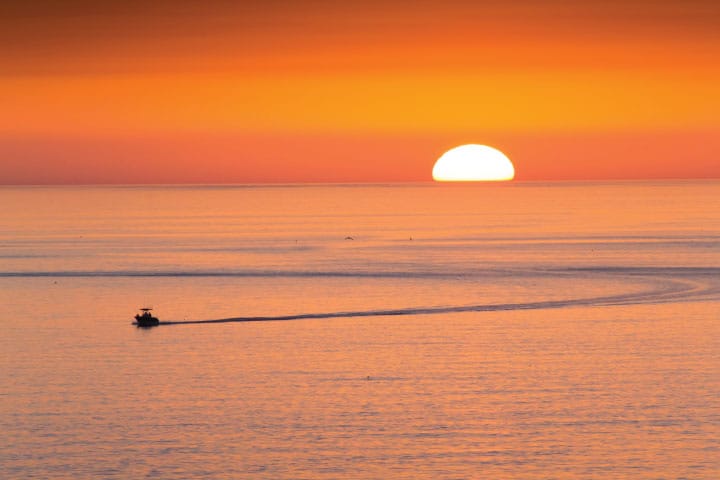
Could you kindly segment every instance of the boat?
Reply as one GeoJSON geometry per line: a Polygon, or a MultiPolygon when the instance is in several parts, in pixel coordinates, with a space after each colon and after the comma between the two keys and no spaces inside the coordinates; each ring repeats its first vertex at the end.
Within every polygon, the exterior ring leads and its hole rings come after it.
{"type": "Polygon", "coordinates": [[[135,315],[136,325],[139,327],[150,327],[159,325],[159,319],[151,314],[152,308],[143,308],[139,310],[143,313],[135,315]]]}

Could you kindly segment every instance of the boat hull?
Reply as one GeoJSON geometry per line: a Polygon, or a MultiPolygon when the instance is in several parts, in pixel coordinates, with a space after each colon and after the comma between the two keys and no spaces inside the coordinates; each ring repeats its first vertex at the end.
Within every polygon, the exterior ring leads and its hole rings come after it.
{"type": "Polygon", "coordinates": [[[158,326],[160,322],[158,318],[150,316],[139,316],[139,315],[135,317],[136,321],[136,325],[139,327],[149,327],[158,326]]]}

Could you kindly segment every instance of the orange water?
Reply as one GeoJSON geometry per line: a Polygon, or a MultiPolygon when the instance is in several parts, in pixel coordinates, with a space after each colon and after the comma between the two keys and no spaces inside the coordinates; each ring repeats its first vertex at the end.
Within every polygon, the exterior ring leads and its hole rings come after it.
{"type": "Polygon", "coordinates": [[[668,183],[230,187],[152,187],[2,188],[0,194],[0,323],[0,477],[5,478],[614,478],[720,478],[720,182],[668,183]],[[130,325],[136,307],[153,306],[162,322],[306,314],[303,320],[245,323],[167,325],[141,330],[130,325]]]}

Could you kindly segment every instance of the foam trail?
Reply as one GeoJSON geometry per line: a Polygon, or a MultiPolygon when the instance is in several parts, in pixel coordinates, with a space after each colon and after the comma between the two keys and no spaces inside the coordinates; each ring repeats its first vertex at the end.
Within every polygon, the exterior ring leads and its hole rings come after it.
{"type": "Polygon", "coordinates": [[[414,278],[427,278],[450,279],[463,275],[463,273],[453,273],[421,271],[316,271],[248,270],[248,271],[115,271],[47,271],[25,272],[0,272],[0,278],[142,278],[240,278],[357,278],[397,278],[401,279],[414,278]]]}
{"type": "Polygon", "coordinates": [[[249,322],[283,321],[312,319],[326,319],[360,317],[423,315],[475,312],[551,309],[582,306],[603,306],[674,302],[679,301],[717,299],[719,289],[706,286],[704,288],[696,283],[685,280],[665,279],[658,288],[642,292],[616,295],[573,299],[517,303],[487,304],[462,306],[423,307],[399,309],[380,309],[376,310],[297,314],[291,315],[273,316],[237,317],[208,320],[168,321],[159,323],[163,325],[236,323],[249,322]]]}

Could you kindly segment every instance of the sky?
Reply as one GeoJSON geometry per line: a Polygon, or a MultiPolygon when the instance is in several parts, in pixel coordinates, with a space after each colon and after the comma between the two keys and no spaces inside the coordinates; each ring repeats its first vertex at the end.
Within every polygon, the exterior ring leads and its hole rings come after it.
{"type": "Polygon", "coordinates": [[[513,160],[517,180],[570,180],[720,178],[720,2],[703,0],[674,1],[564,0],[536,1],[249,1],[4,1],[0,3],[0,179],[0,184],[379,182],[429,181],[434,162],[445,150],[463,143],[487,144],[502,150],[513,160]]]}

